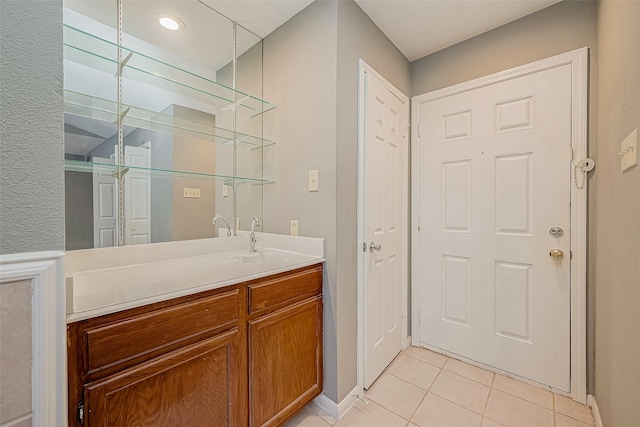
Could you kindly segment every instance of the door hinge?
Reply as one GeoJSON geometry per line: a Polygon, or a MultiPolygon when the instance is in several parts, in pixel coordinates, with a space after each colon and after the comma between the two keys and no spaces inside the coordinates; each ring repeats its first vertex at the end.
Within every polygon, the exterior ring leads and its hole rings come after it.
{"type": "Polygon", "coordinates": [[[363,242],[363,252],[367,252],[367,243],[365,242],[363,242]]]}
{"type": "Polygon", "coordinates": [[[422,124],[418,123],[418,136],[420,139],[421,135],[421,125],[422,124]]]}
{"type": "Polygon", "coordinates": [[[421,231],[421,221],[420,217],[418,217],[417,222],[417,230],[420,231],[421,231]]]}
{"type": "Polygon", "coordinates": [[[421,308],[419,308],[418,311],[418,323],[421,324],[421,308]]]}
{"type": "Polygon", "coordinates": [[[80,401],[77,406],[77,421],[81,424],[85,423],[84,422],[84,401],[80,401]]]}

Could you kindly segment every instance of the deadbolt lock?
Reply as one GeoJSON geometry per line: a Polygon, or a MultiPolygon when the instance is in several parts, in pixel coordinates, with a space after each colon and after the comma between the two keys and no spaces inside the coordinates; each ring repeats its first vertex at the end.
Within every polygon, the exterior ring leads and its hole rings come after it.
{"type": "Polygon", "coordinates": [[[549,230],[549,234],[553,237],[554,237],[558,238],[563,236],[564,232],[562,228],[560,227],[553,227],[549,230]]]}

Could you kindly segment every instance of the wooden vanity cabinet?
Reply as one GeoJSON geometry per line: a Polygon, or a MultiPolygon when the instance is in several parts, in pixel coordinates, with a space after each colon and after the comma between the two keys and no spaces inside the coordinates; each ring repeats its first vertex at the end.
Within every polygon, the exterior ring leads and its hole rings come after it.
{"type": "Polygon", "coordinates": [[[190,425],[238,427],[247,424],[246,404],[246,316],[243,309],[246,298],[246,287],[234,286],[153,304],[69,324],[68,330],[69,402],[69,426],[167,426],[190,425]]]}
{"type": "Polygon", "coordinates": [[[248,340],[249,348],[248,358],[249,372],[249,426],[254,427],[266,427],[279,426],[322,392],[323,379],[322,286],[322,267],[318,267],[298,272],[294,274],[254,284],[249,284],[248,290],[249,302],[248,340]]]}
{"type": "Polygon", "coordinates": [[[68,324],[69,426],[225,426],[229,427],[258,426],[279,426],[322,391],[322,266],[320,264],[256,280],[68,324]]]}

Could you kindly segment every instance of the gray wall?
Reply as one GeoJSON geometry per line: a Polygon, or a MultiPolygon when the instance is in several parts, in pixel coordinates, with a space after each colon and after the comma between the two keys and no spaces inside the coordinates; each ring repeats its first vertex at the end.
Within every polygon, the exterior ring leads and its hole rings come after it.
{"type": "Polygon", "coordinates": [[[357,250],[356,233],[357,211],[357,118],[358,58],[362,58],[406,94],[410,94],[410,67],[406,59],[352,0],[337,1],[316,1],[267,37],[264,42],[264,97],[279,107],[264,116],[265,136],[276,140],[276,146],[265,149],[265,176],[276,181],[276,185],[264,187],[265,231],[288,234],[290,230],[290,220],[299,220],[300,235],[326,238],[325,302],[325,395],[339,403],[357,384],[356,334],[357,330],[356,269],[357,250]],[[307,192],[308,170],[319,170],[319,193],[307,192]]]}
{"type": "Polygon", "coordinates": [[[93,174],[84,172],[69,171],[65,171],[65,250],[89,249],[94,247],[93,197],[93,174]]]}
{"type": "Polygon", "coordinates": [[[333,1],[319,1],[313,3],[264,39],[264,97],[278,107],[264,116],[265,137],[274,139],[277,144],[264,150],[264,174],[277,182],[264,188],[264,214],[265,232],[289,234],[291,220],[298,220],[300,235],[325,238],[326,264],[324,290],[324,336],[325,395],[337,402],[337,381],[338,373],[336,339],[336,300],[337,296],[336,265],[336,151],[337,3],[333,1]],[[308,170],[319,169],[319,192],[307,192],[308,170]]]}
{"type": "Polygon", "coordinates": [[[410,97],[411,89],[410,64],[400,51],[396,48],[353,0],[338,1],[338,18],[337,109],[336,114],[337,132],[336,145],[337,185],[336,189],[337,205],[337,305],[338,337],[337,341],[338,357],[338,403],[355,387],[357,380],[357,259],[359,244],[357,240],[357,201],[358,189],[357,185],[358,167],[357,146],[358,106],[358,59],[361,58],[369,65],[405,94],[410,97]]]}
{"type": "Polygon", "coordinates": [[[596,48],[595,17],[596,1],[563,1],[533,14],[413,62],[411,70],[412,74],[412,96],[417,95],[508,69],[586,46],[592,48],[596,48]]]}
{"type": "MultiPolygon", "coordinates": [[[[62,71],[62,2],[55,1],[0,1],[0,254],[64,249],[64,201],[62,71]]],[[[32,377],[31,304],[32,287],[29,281],[0,284],[0,425],[20,419],[15,425],[32,426],[31,381],[32,377]]]]}
{"type": "MultiPolygon", "coordinates": [[[[596,33],[596,1],[564,1],[496,29],[423,58],[412,63],[412,95],[416,96],[431,91],[584,47],[590,48],[590,98],[589,112],[590,116],[588,150],[589,156],[597,161],[596,154],[595,125],[596,104],[593,100],[596,89],[596,68],[598,48],[596,33]]],[[[595,272],[593,268],[595,257],[595,243],[596,175],[601,168],[599,164],[595,171],[589,174],[588,231],[588,264],[587,295],[588,301],[587,320],[588,324],[587,343],[587,384],[589,394],[594,392],[594,362],[595,342],[594,338],[595,320],[595,272]]]]}
{"type": "Polygon", "coordinates": [[[637,426],[640,422],[640,166],[623,173],[620,169],[620,161],[617,155],[622,140],[640,125],[640,20],[640,2],[603,1],[598,3],[598,53],[597,124],[597,202],[595,268],[596,272],[595,379],[595,395],[605,427],[637,426]]]}
{"type": "Polygon", "coordinates": [[[58,0],[46,1],[0,1],[0,153],[0,254],[64,249],[64,206],[62,68],[62,2],[58,0]]]}

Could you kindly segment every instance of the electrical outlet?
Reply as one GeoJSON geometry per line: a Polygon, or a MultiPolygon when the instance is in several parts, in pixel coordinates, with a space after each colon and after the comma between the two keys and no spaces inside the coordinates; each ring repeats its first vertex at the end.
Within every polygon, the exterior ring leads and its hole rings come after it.
{"type": "Polygon", "coordinates": [[[308,186],[308,190],[311,192],[317,192],[319,189],[319,177],[318,170],[311,170],[309,171],[308,186]]]}
{"type": "Polygon", "coordinates": [[[617,154],[620,156],[621,166],[621,171],[625,171],[629,169],[638,164],[638,129],[636,129],[628,136],[622,141],[621,146],[621,151],[617,154]]]}
{"type": "Polygon", "coordinates": [[[222,186],[222,197],[228,197],[229,195],[229,186],[224,184],[222,186]]]}
{"type": "Polygon", "coordinates": [[[299,234],[299,224],[297,220],[291,220],[290,227],[290,232],[291,236],[298,236],[299,234]]]}
{"type": "Polygon", "coordinates": [[[200,189],[198,188],[183,188],[183,197],[186,198],[200,198],[200,189]]]}

